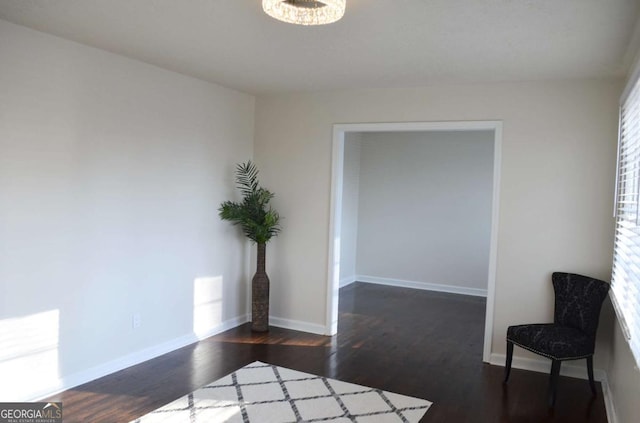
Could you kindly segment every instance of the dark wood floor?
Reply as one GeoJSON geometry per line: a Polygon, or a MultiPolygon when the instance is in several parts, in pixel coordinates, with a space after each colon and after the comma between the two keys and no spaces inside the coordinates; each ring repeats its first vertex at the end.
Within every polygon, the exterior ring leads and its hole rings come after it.
{"type": "Polygon", "coordinates": [[[54,396],[50,400],[63,401],[64,422],[128,422],[256,360],[294,369],[434,401],[422,422],[564,422],[607,422],[602,394],[592,399],[587,381],[562,377],[559,383],[556,409],[550,413],[546,405],[547,375],[513,369],[508,387],[502,385],[503,368],[481,363],[485,301],[481,298],[356,283],[341,290],[339,336],[327,337],[274,328],[267,334],[254,334],[244,325],[200,342],[54,396]]]}

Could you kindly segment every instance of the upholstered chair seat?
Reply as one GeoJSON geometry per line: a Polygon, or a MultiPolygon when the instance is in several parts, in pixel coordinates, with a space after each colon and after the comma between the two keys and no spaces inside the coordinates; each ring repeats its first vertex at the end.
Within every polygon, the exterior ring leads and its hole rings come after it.
{"type": "Polygon", "coordinates": [[[593,353],[592,339],[579,330],[574,328],[560,326],[553,324],[524,324],[526,325],[509,326],[507,333],[507,340],[527,350],[554,360],[570,360],[586,358],[593,353]]]}

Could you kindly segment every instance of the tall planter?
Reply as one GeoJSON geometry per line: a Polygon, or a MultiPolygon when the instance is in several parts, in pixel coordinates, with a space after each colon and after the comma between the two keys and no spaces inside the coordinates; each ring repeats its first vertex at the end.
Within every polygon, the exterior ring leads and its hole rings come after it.
{"type": "Polygon", "coordinates": [[[252,280],[252,324],[251,329],[256,332],[265,332],[269,330],[269,288],[270,282],[265,269],[266,253],[266,243],[257,244],[257,265],[256,272],[252,280]]]}
{"type": "Polygon", "coordinates": [[[280,215],[268,205],[270,201],[274,196],[273,192],[259,186],[257,167],[249,160],[248,162],[236,165],[236,184],[243,197],[241,202],[224,201],[219,208],[220,219],[231,221],[235,225],[239,225],[244,233],[249,239],[257,244],[257,269],[252,281],[252,330],[258,332],[265,332],[269,330],[269,280],[265,269],[266,243],[280,232],[280,215]]]}

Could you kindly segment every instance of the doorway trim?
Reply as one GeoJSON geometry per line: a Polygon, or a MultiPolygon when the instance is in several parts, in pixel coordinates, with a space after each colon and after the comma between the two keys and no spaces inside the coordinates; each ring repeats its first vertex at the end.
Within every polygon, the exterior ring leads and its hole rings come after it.
{"type": "Polygon", "coordinates": [[[327,300],[325,331],[327,335],[336,335],[338,328],[339,276],[340,264],[340,245],[341,223],[345,134],[349,132],[394,132],[467,131],[492,130],[494,134],[493,184],[489,262],[488,271],[487,296],[483,354],[483,362],[489,362],[491,353],[494,317],[497,258],[497,247],[499,212],[499,199],[502,135],[502,121],[436,121],[430,122],[367,123],[334,124],[333,130],[332,161],[328,261],[327,300]]]}

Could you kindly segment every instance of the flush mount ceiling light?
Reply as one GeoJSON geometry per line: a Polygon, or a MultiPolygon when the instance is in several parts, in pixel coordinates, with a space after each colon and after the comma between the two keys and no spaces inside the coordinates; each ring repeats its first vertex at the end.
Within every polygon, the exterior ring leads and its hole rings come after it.
{"type": "Polygon", "coordinates": [[[345,12],[345,4],[346,0],[262,0],[263,10],[270,16],[284,22],[301,25],[321,25],[335,22],[342,18],[345,12]]]}

